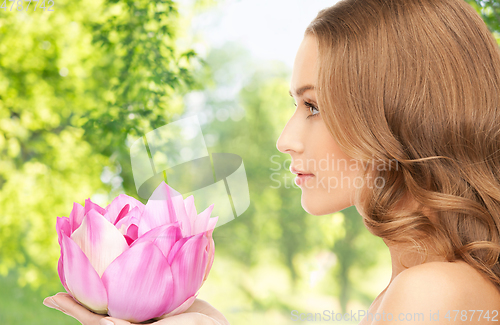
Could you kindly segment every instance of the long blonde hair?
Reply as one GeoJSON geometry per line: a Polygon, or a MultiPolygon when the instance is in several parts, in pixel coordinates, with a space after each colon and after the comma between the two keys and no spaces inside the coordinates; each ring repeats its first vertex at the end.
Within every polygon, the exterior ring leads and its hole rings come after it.
{"type": "Polygon", "coordinates": [[[368,168],[365,175],[384,180],[384,186],[365,186],[357,192],[356,203],[370,232],[390,242],[411,244],[428,252],[424,239],[447,261],[463,260],[484,274],[500,289],[500,50],[494,38],[477,12],[463,0],[345,0],[319,12],[306,30],[305,36],[313,35],[318,43],[318,104],[324,120],[331,134],[344,151],[351,156],[378,167],[377,161],[393,168],[368,168]],[[397,207],[409,197],[419,206],[409,211],[397,207]],[[424,209],[437,217],[434,223],[424,209]]]}

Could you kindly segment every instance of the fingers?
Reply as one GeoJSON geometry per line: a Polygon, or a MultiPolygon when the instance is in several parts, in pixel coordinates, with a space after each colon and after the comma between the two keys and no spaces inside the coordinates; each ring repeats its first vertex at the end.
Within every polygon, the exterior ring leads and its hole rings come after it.
{"type": "MultiPolygon", "coordinates": [[[[152,325],[223,325],[216,320],[204,314],[192,311],[191,313],[167,317],[151,324],[152,325]]],[[[121,319],[116,318],[112,317],[105,317],[100,320],[99,325],[139,325],[141,324],[130,323],[121,319]]]]}
{"type": "MultiPolygon", "coordinates": [[[[44,300],[44,304],[51,308],[57,309],[66,314],[73,317],[84,325],[140,325],[138,324],[133,324],[127,321],[123,320],[96,314],[88,310],[79,304],[67,293],[59,293],[54,296],[48,297],[44,300]]],[[[224,325],[229,324],[223,315],[206,301],[197,298],[186,312],[178,315],[165,318],[153,323],[153,325],[224,325]]]]}
{"type": "Polygon", "coordinates": [[[66,312],[59,304],[55,299],[54,301],[54,296],[48,296],[50,297],[46,297],[43,302],[44,305],[50,308],[56,309],[64,313],[66,313],[66,312]]]}
{"type": "Polygon", "coordinates": [[[159,321],[152,324],[153,325],[222,325],[218,321],[204,314],[196,312],[190,312],[188,313],[183,313],[178,315],[165,318],[159,321]]]}
{"type": "Polygon", "coordinates": [[[75,318],[81,323],[85,325],[98,325],[100,320],[105,316],[96,314],[90,311],[76,302],[69,294],[65,293],[59,293],[54,296],[48,297],[44,300],[44,304],[52,308],[57,309],[66,314],[75,318]]]}
{"type": "Polygon", "coordinates": [[[185,312],[185,313],[196,312],[206,315],[216,320],[222,324],[229,324],[229,323],[222,313],[211,305],[210,303],[201,299],[196,299],[193,303],[185,312]]]}
{"type": "Polygon", "coordinates": [[[139,325],[137,324],[131,324],[130,322],[123,320],[111,317],[104,317],[106,318],[102,318],[99,322],[99,325],[139,325]]]}

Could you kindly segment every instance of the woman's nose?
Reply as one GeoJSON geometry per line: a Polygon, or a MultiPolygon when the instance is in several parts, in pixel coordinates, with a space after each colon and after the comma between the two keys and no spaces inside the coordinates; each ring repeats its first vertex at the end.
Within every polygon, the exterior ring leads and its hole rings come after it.
{"type": "Polygon", "coordinates": [[[280,152],[285,153],[291,154],[291,152],[301,153],[304,149],[303,139],[301,137],[302,132],[302,128],[298,124],[297,118],[294,119],[295,114],[287,123],[277,141],[276,147],[280,152]]]}

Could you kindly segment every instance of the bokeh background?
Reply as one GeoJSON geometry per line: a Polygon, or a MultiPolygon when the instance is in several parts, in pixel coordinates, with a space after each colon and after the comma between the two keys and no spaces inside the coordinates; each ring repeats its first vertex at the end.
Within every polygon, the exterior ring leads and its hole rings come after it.
{"type": "MultiPolygon", "coordinates": [[[[82,205],[87,197],[104,206],[121,192],[138,198],[130,166],[129,147],[133,140],[184,115],[199,114],[209,153],[226,152],[241,155],[249,182],[251,205],[245,213],[214,231],[216,250],[213,268],[199,295],[221,311],[232,324],[295,324],[291,317],[293,309],[300,313],[345,312],[367,309],[377,294],[387,286],[391,273],[390,256],[382,240],[368,233],[354,207],[326,216],[309,216],[300,206],[301,190],[295,185],[288,169],[291,160],[276,149],[276,141],[295,108],[288,92],[292,64],[304,30],[320,9],[335,4],[334,0],[265,0],[178,0],[98,0],[94,1],[40,0],[38,11],[32,11],[34,3],[4,1],[0,10],[0,324],[79,324],[75,320],[42,304],[43,298],[64,290],[57,275],[57,261],[60,253],[55,226],[57,216],[69,216],[74,200],[82,205]]],[[[478,1],[469,2],[481,16],[500,44],[500,0],[478,1]]]]}

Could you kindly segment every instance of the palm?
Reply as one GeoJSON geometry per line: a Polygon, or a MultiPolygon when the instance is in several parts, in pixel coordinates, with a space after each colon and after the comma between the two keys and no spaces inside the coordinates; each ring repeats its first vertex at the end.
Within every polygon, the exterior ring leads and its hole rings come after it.
{"type": "MultiPolygon", "coordinates": [[[[161,325],[171,325],[182,324],[187,325],[191,324],[223,325],[229,324],[223,315],[206,301],[199,299],[195,299],[194,303],[183,313],[175,316],[166,317],[150,324],[161,325]]],[[[76,319],[83,325],[101,325],[106,324],[102,319],[106,318],[111,321],[116,325],[140,325],[131,323],[127,321],[108,317],[104,315],[95,314],[79,304],[67,293],[59,293],[51,298],[50,296],[43,301],[47,305],[51,305],[55,302],[56,306],[48,306],[59,310],[76,319]]],[[[142,322],[141,324],[146,324],[146,322],[142,322]]]]}

